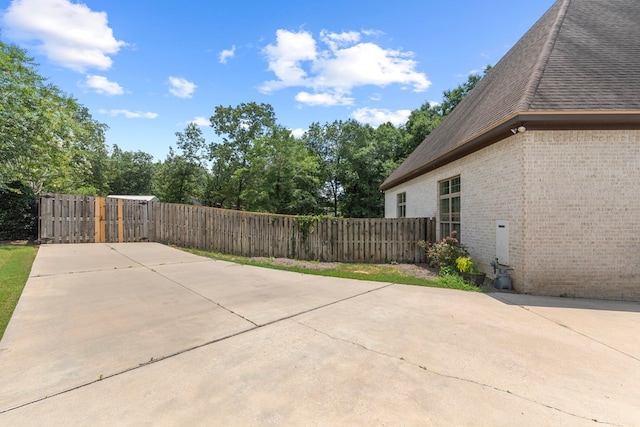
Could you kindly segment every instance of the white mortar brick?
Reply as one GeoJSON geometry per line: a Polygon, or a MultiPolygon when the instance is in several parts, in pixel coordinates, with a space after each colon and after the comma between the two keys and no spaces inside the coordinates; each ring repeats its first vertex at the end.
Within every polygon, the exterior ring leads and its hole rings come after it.
{"type": "MultiPolygon", "coordinates": [[[[396,212],[396,193],[407,192],[407,216],[427,217],[437,217],[438,203],[438,181],[458,175],[461,177],[461,240],[468,248],[476,264],[491,276],[493,271],[489,264],[495,257],[495,220],[500,219],[509,220],[510,267],[514,268],[512,276],[515,284],[521,274],[519,270],[522,256],[522,198],[520,192],[522,185],[522,146],[520,142],[526,134],[519,134],[442,167],[391,189],[385,193],[385,211],[388,217],[394,217],[396,212]]],[[[438,239],[447,236],[440,236],[438,222],[438,239]]]]}
{"type": "Polygon", "coordinates": [[[437,184],[439,180],[461,175],[461,236],[475,261],[492,277],[490,263],[495,256],[495,219],[509,220],[509,254],[514,288],[521,292],[548,295],[640,300],[640,131],[526,131],[499,142],[459,160],[388,190],[385,195],[385,209],[387,217],[396,217],[396,194],[407,192],[407,217],[436,216],[438,203],[437,184]]]}
{"type": "Polygon", "coordinates": [[[640,131],[533,131],[525,149],[525,182],[524,186],[526,219],[526,284],[531,291],[540,294],[619,299],[640,299],[640,131]]]}

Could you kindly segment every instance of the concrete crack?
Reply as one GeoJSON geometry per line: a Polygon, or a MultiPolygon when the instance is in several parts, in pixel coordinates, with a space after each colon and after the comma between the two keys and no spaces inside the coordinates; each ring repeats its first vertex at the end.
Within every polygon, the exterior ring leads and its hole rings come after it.
{"type": "MultiPolygon", "coordinates": [[[[104,271],[123,270],[127,269],[138,268],[137,266],[121,266],[123,267],[101,268],[94,269],[88,270],[82,270],[72,271],[57,273],[45,274],[47,273],[30,275],[29,278],[40,278],[56,276],[74,275],[79,274],[90,273],[104,271]]],[[[142,264],[137,263],[140,265],[142,264]]]]}
{"type": "Polygon", "coordinates": [[[228,335],[182,350],[164,356],[156,357],[152,357],[149,361],[137,364],[138,365],[123,369],[112,374],[102,375],[97,379],[80,384],[33,400],[4,409],[0,408],[0,414],[14,410],[23,407],[80,389],[102,381],[122,375],[127,373],[162,361],[191,351],[199,349],[254,330],[259,328],[261,326],[255,326],[248,329],[244,330],[228,335]]]}
{"type": "Polygon", "coordinates": [[[580,419],[593,422],[604,425],[609,425],[619,427],[623,427],[622,425],[598,420],[594,418],[578,415],[536,400],[531,399],[508,390],[468,378],[465,378],[436,371],[418,363],[413,362],[405,358],[370,348],[360,343],[334,336],[304,323],[294,320],[297,324],[310,329],[333,340],[339,341],[356,346],[362,349],[379,355],[385,357],[391,358],[418,368],[421,370],[440,377],[469,383],[494,390],[498,392],[507,394],[525,401],[580,419]]]}
{"type": "Polygon", "coordinates": [[[181,287],[191,293],[219,307],[233,315],[234,315],[250,323],[256,327],[259,325],[241,314],[237,313],[232,310],[213,300],[199,293],[177,281],[157,271],[152,268],[141,263],[136,260],[131,258],[124,254],[120,252],[115,248],[110,246],[111,249],[114,250],[124,257],[152,272],[181,287]]]}
{"type": "MultiPolygon", "coordinates": [[[[548,321],[556,325],[566,329],[576,334],[588,339],[601,345],[607,348],[630,358],[636,361],[640,362],[640,358],[625,352],[597,339],[586,334],[576,330],[560,322],[535,311],[523,305],[518,305],[516,306],[532,314],[548,321]]],[[[510,304],[509,302],[502,300],[497,296],[494,297],[506,304],[510,304]]]]}
{"type": "MultiPolygon", "coordinates": [[[[225,340],[232,338],[284,321],[348,300],[386,288],[394,284],[390,283],[349,296],[287,316],[262,324],[258,324],[207,298],[194,292],[177,281],[167,278],[167,279],[188,290],[217,305],[233,314],[242,318],[250,322],[253,326],[247,329],[215,339],[166,355],[157,357],[153,357],[149,360],[107,375],[102,375],[97,379],[83,383],[48,395],[6,408],[0,408],[0,414],[21,408],[54,397],[75,391],[102,381],[122,375],[132,371],[146,367],[177,356],[212,345],[225,340]]],[[[138,263],[143,266],[166,278],[166,277],[148,267],[138,263]]]]}

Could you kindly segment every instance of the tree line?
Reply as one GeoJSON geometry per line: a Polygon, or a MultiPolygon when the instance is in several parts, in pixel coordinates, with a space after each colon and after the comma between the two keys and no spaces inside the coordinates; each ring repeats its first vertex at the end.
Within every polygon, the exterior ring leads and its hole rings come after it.
{"type": "Polygon", "coordinates": [[[233,106],[217,106],[209,119],[217,140],[207,142],[199,126],[191,124],[176,134],[176,142],[164,160],[154,160],[151,155],[142,151],[124,151],[116,144],[109,148],[105,140],[106,125],[95,120],[87,109],[39,74],[37,65],[20,46],[0,42],[0,193],[53,192],[88,195],[127,194],[153,194],[164,202],[189,203],[251,211],[290,214],[325,214],[348,217],[379,217],[384,215],[384,197],[378,186],[403,161],[478,82],[482,76],[471,75],[465,83],[444,93],[441,104],[433,105],[427,102],[412,112],[405,125],[397,127],[388,122],[376,128],[353,120],[311,123],[302,138],[295,138],[288,129],[278,123],[273,107],[268,104],[251,102],[233,106]]]}

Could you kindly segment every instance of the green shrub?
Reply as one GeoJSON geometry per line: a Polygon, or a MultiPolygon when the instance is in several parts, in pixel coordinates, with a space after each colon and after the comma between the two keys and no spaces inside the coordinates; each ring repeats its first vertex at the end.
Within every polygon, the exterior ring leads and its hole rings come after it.
{"type": "Polygon", "coordinates": [[[465,257],[461,257],[457,258],[456,263],[457,270],[464,273],[469,273],[476,274],[480,273],[480,271],[469,255],[465,257]]]}
{"type": "Polygon", "coordinates": [[[458,258],[468,256],[467,247],[460,243],[455,236],[456,232],[454,230],[451,236],[443,238],[441,241],[433,243],[427,243],[422,241],[417,244],[426,249],[427,258],[431,267],[437,267],[441,269],[445,269],[446,272],[452,271],[453,272],[457,271],[457,267],[456,262],[458,258]]]}
{"type": "Polygon", "coordinates": [[[436,280],[436,281],[441,287],[445,288],[462,289],[467,290],[475,288],[475,287],[469,285],[460,275],[456,274],[440,274],[436,280]]]}
{"type": "Polygon", "coordinates": [[[0,240],[35,240],[37,237],[37,204],[36,197],[32,190],[27,186],[20,182],[11,182],[4,188],[0,188],[0,240]]]}

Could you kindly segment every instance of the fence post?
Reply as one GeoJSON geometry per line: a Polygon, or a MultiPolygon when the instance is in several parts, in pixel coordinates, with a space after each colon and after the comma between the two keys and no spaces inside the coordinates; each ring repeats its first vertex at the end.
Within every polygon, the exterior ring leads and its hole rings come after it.
{"type": "Polygon", "coordinates": [[[124,241],[124,228],[123,207],[123,200],[118,198],[117,203],[117,213],[118,219],[117,217],[118,231],[118,242],[121,243],[124,241]]]}
{"type": "Polygon", "coordinates": [[[416,245],[419,240],[435,241],[435,218],[380,219],[359,219],[325,218],[308,222],[292,216],[241,212],[207,207],[191,207],[175,204],[130,201],[44,193],[39,199],[39,235],[42,242],[63,243],[93,242],[100,243],[145,240],[189,246],[248,256],[298,257],[302,259],[317,259],[342,262],[374,262],[405,261],[424,262],[426,253],[416,245]]]}
{"type": "Polygon", "coordinates": [[[106,236],[106,197],[95,197],[95,220],[94,243],[104,243],[106,236]]]}

